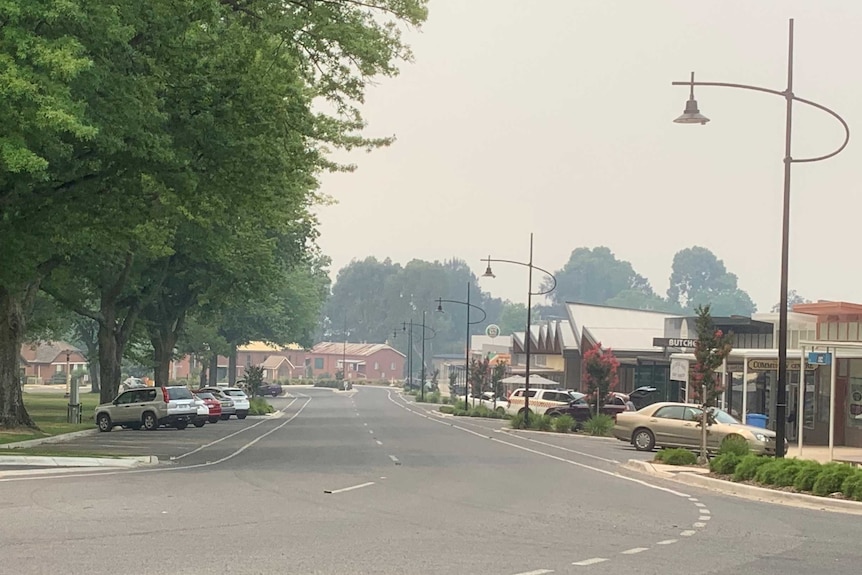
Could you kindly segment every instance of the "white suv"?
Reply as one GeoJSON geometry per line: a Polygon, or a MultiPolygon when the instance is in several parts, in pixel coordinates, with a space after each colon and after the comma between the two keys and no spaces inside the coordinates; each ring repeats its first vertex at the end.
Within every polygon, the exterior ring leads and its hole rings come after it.
{"type": "MultiPolygon", "coordinates": [[[[549,389],[531,388],[529,391],[529,412],[543,414],[549,409],[562,406],[568,406],[571,402],[582,398],[583,394],[569,390],[557,389],[553,390],[549,389]]],[[[526,410],[526,392],[525,388],[518,388],[508,397],[508,404],[506,408],[507,413],[515,415],[526,410]]]]}

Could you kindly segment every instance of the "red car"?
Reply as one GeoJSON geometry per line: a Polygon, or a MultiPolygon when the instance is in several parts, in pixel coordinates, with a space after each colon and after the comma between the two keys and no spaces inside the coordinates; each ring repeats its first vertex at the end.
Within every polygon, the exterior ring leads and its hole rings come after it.
{"type": "Polygon", "coordinates": [[[214,423],[218,422],[222,414],[221,402],[211,392],[202,391],[194,394],[205,403],[209,410],[209,414],[208,419],[209,423],[214,423]]]}

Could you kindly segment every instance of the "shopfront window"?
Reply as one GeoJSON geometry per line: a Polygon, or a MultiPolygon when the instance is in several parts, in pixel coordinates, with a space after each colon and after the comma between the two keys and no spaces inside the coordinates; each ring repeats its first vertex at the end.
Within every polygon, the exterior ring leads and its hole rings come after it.
{"type": "Polygon", "coordinates": [[[849,381],[848,388],[847,415],[848,425],[854,427],[862,427],[862,359],[850,359],[849,362],[849,381]]]}

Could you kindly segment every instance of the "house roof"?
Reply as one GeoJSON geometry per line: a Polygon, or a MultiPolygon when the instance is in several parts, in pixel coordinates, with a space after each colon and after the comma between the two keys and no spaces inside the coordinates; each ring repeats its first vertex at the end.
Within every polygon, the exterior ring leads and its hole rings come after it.
{"type": "MultiPolygon", "coordinates": [[[[577,341],[569,321],[561,320],[550,320],[539,324],[531,326],[531,349],[536,350],[536,353],[560,353],[566,349],[577,348],[577,341]]],[[[523,350],[525,345],[524,332],[513,333],[513,349],[523,350]]]]}
{"type": "Polygon", "coordinates": [[[805,313],[819,316],[838,315],[862,315],[862,304],[821,300],[815,303],[806,303],[793,305],[793,312],[805,313]]]}
{"type": "Polygon", "coordinates": [[[585,335],[591,343],[600,343],[605,347],[622,351],[653,351],[659,352],[663,349],[652,346],[652,338],[661,338],[664,334],[664,321],[668,318],[679,317],[676,314],[599,305],[568,302],[566,306],[571,326],[579,348],[585,335]]]}
{"type": "Polygon", "coordinates": [[[390,350],[404,357],[404,354],[397,350],[386,344],[366,343],[320,342],[315,345],[311,350],[312,353],[323,355],[344,355],[368,357],[385,350],[390,350]]]}
{"type": "Polygon", "coordinates": [[[288,350],[298,351],[303,349],[302,347],[294,343],[282,346],[260,341],[255,341],[242,346],[238,346],[237,351],[242,352],[278,352],[288,350]]]}
{"type": "Polygon", "coordinates": [[[81,353],[81,350],[75,346],[64,341],[54,341],[50,342],[38,342],[22,346],[21,355],[23,359],[29,363],[51,364],[62,354],[68,350],[75,353],[81,353]]]}
{"type": "Polygon", "coordinates": [[[279,369],[283,363],[287,362],[290,369],[294,369],[295,367],[285,356],[275,355],[271,355],[266,358],[262,363],[260,367],[264,369],[275,370],[279,369]]]}

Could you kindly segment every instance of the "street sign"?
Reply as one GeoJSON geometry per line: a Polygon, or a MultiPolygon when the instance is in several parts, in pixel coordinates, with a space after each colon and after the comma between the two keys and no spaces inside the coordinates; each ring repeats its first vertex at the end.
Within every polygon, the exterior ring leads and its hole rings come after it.
{"type": "Polygon", "coordinates": [[[495,324],[491,324],[486,327],[485,334],[489,337],[493,339],[499,336],[501,331],[499,326],[495,324]]]}
{"type": "Polygon", "coordinates": [[[670,365],[670,380],[682,382],[688,385],[689,377],[689,361],[684,359],[672,359],[670,365]]]}
{"type": "Polygon", "coordinates": [[[808,355],[808,363],[816,365],[822,365],[827,366],[832,364],[832,354],[827,352],[810,352],[808,355]]]}
{"type": "Polygon", "coordinates": [[[665,347],[689,349],[694,349],[696,346],[697,339],[669,338],[653,338],[653,347],[665,347]]]}

